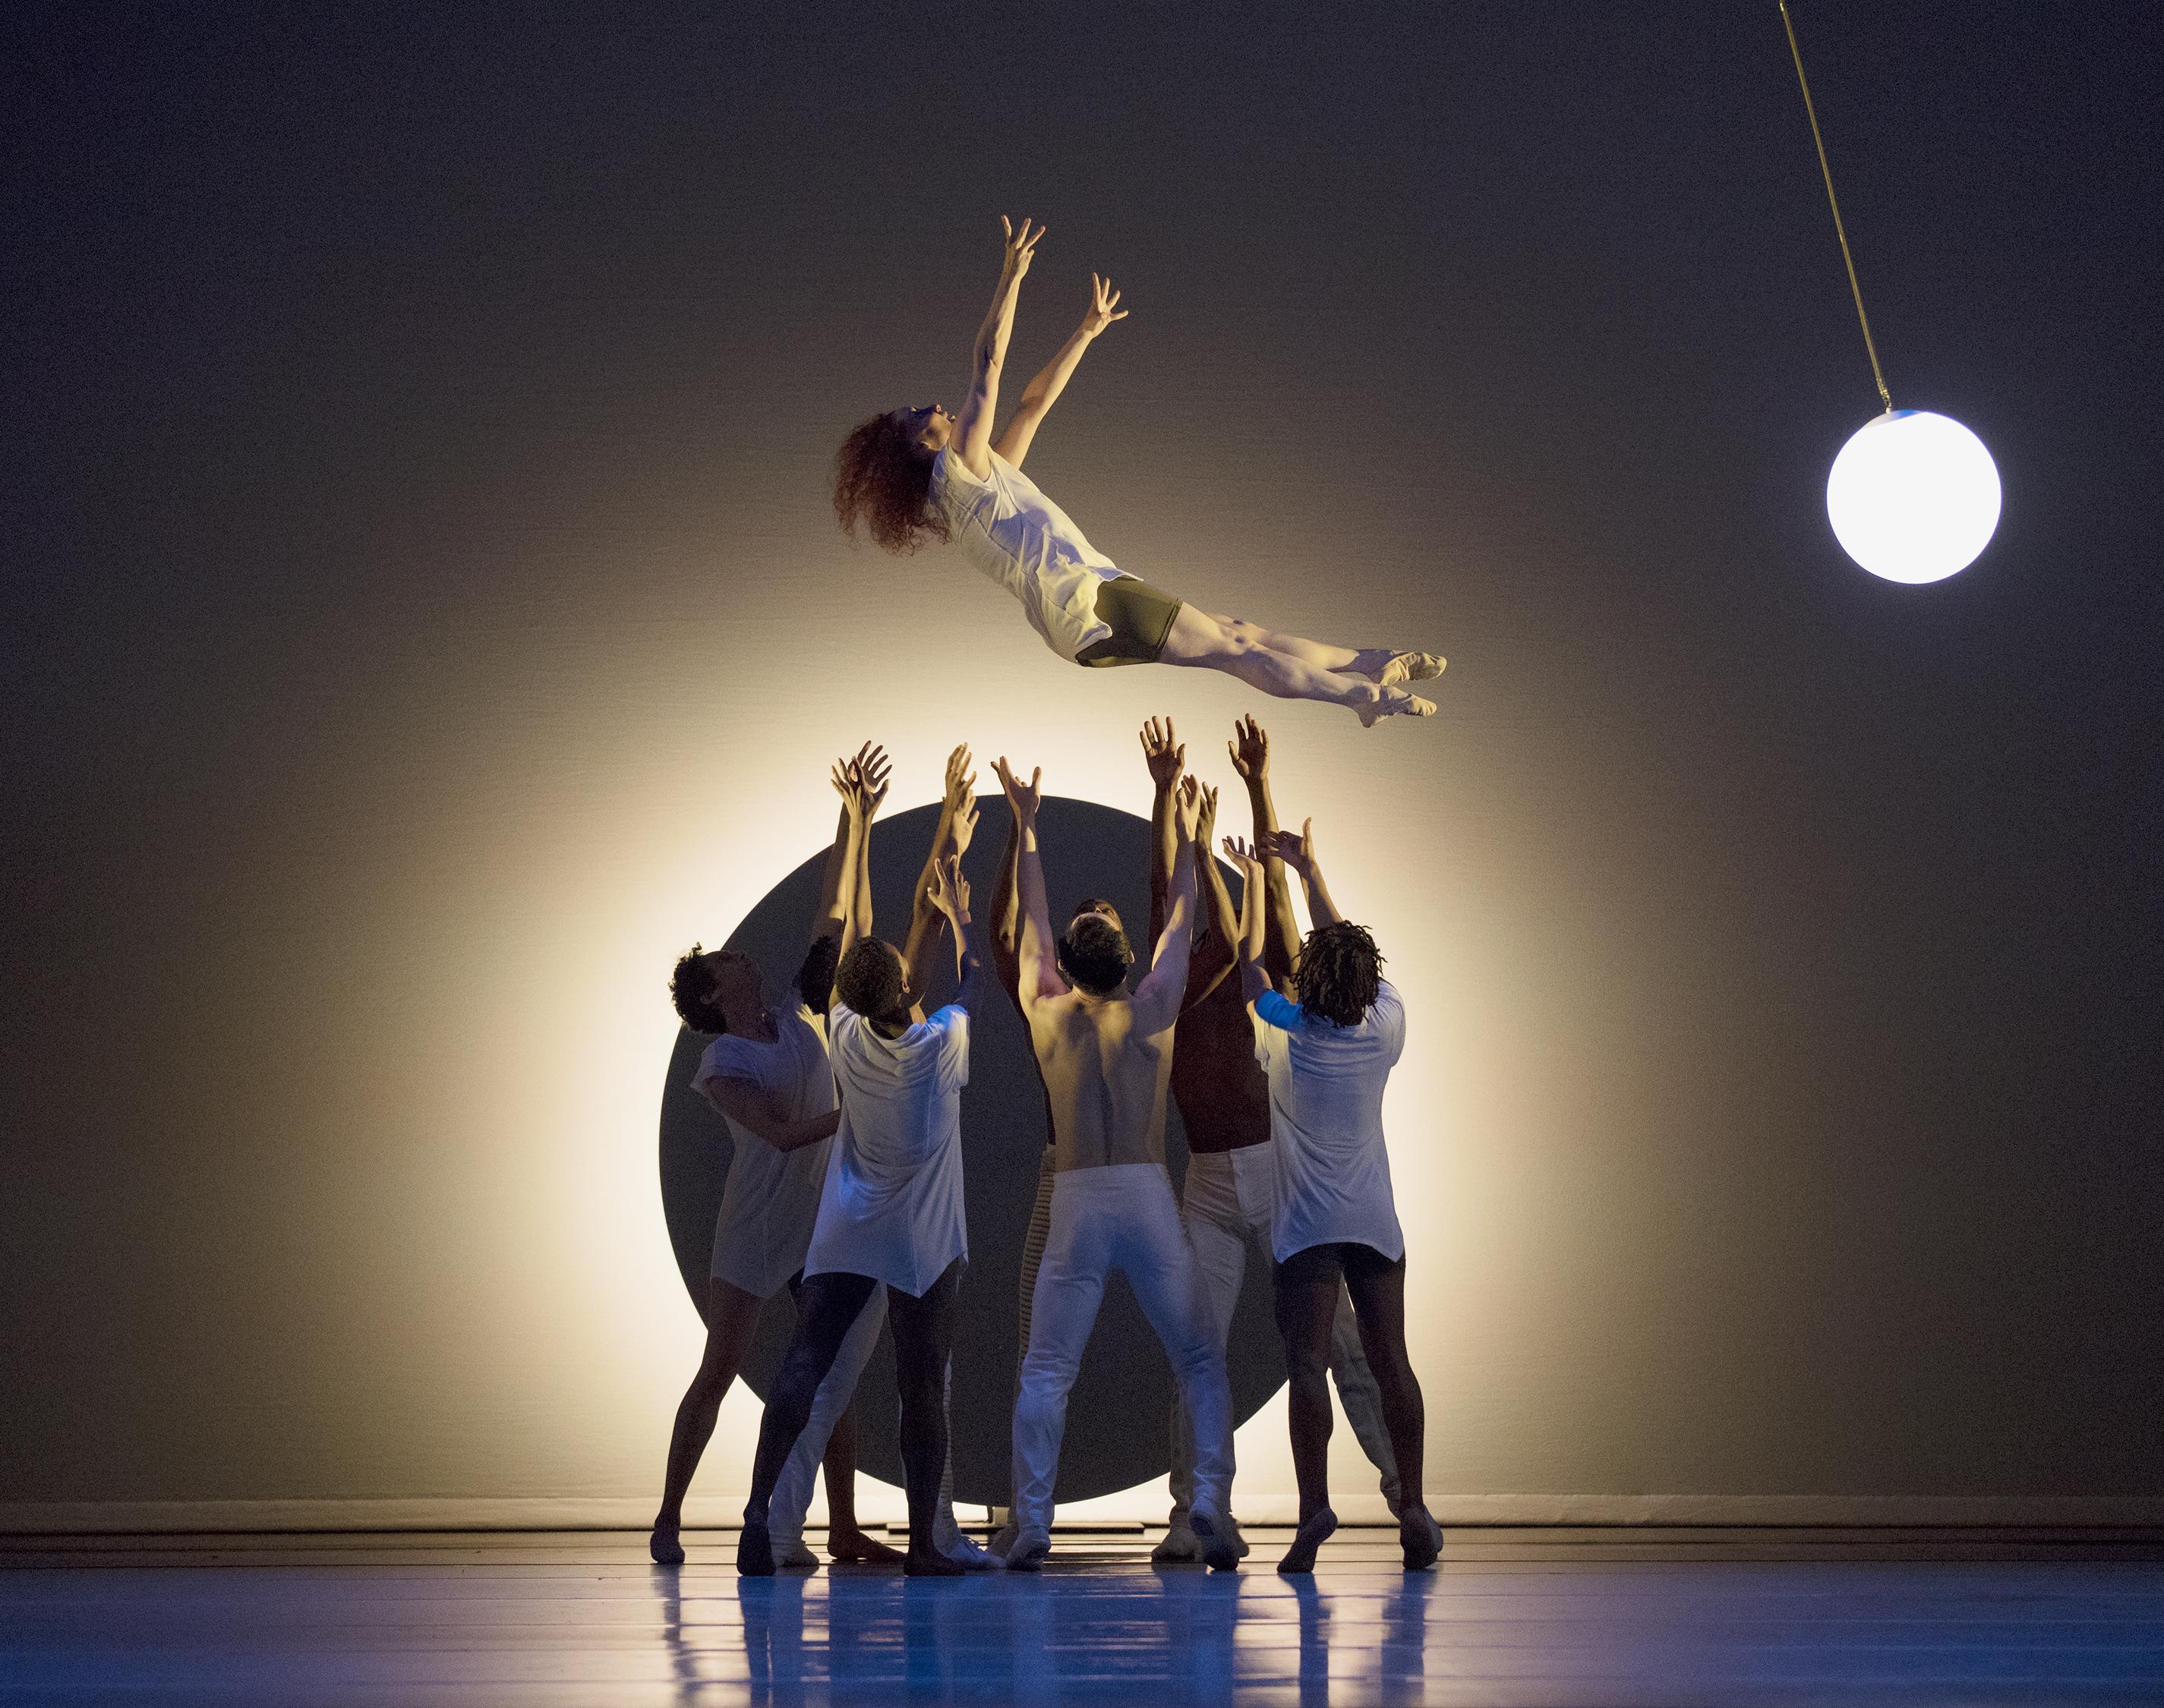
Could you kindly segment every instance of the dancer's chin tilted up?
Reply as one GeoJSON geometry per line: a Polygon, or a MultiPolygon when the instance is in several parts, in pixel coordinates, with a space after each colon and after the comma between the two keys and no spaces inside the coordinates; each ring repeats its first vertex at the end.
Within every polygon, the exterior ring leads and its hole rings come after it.
{"type": "Polygon", "coordinates": [[[1113,564],[1021,470],[1037,429],[1092,341],[1128,312],[1117,307],[1121,294],[1094,274],[1091,302],[1079,326],[1027,387],[1003,432],[993,434],[999,392],[1019,290],[1043,233],[1026,219],[1018,233],[1003,218],[1006,235],[999,283],[973,348],[970,381],[959,416],[937,404],[890,410],[859,425],[837,454],[836,508],[851,535],[862,525],[882,549],[906,553],[929,539],[952,541],[983,572],[1014,595],[1047,645],[1062,658],[1087,667],[1151,663],[1221,669],[1268,695],[1343,705],[1371,725],[1386,715],[1430,715],[1435,707],[1401,685],[1440,674],[1445,661],[1431,653],[1328,645],[1200,609],[1113,564]]]}
{"type": "Polygon", "coordinates": [[[1111,1270],[1120,1270],[1165,1350],[1192,1424],[1195,1443],[1191,1527],[1211,1566],[1230,1569],[1239,1558],[1227,1516],[1233,1464],[1231,1399],[1223,1352],[1200,1291],[1164,1164],[1164,1124],[1173,1031],[1184,988],[1195,902],[1194,846],[1200,794],[1192,778],[1181,789],[1173,818],[1174,847],[1166,918],[1148,969],[1130,995],[1125,981],[1133,956],[1115,918],[1095,908],[1078,914],[1056,942],[1052,933],[1037,831],[1040,776],[1021,782],[1002,758],[996,766],[1016,825],[1021,915],[1017,992],[1052,1108],[1056,1176],[1013,1425],[1013,1540],[1006,1557],[1010,1569],[1036,1570],[1048,1556],[1065,1407],[1111,1270]]]}
{"type": "Polygon", "coordinates": [[[1300,1501],[1300,1532],[1279,1571],[1311,1572],[1318,1548],[1337,1526],[1327,1494],[1327,1449],[1332,1421],[1326,1377],[1341,1288],[1348,1291],[1397,1463],[1401,1548],[1408,1570],[1432,1566],[1441,1549],[1441,1532],[1426,1506],[1422,1484],[1424,1412],[1421,1391],[1407,1356],[1404,1332],[1405,1244],[1395,1208],[1380,1112],[1385,1083],[1405,1045],[1405,1013],[1395,988],[1379,977],[1382,959],[1369,934],[1337,913],[1316,856],[1310,822],[1301,835],[1279,831],[1269,849],[1301,876],[1313,923],[1293,974],[1297,1003],[1272,988],[1263,962],[1266,880],[1262,852],[1228,836],[1225,846],[1245,871],[1240,955],[1241,986],[1256,1019],[1256,1055],[1268,1077],[1277,1176],[1272,1225],[1276,1313],[1289,1369],[1290,1437],[1300,1501]]]}
{"type": "Polygon", "coordinates": [[[884,1287],[895,1347],[911,1539],[905,1567],[911,1574],[952,1575],[969,1569],[942,1551],[936,1530],[948,1438],[945,1390],[957,1297],[967,1255],[959,1095],[968,1077],[970,1007],[980,957],[958,859],[967,844],[974,806],[956,818],[954,851],[937,862],[929,899],[953,930],[961,991],[956,1001],[920,1020],[911,972],[903,954],[872,936],[867,834],[875,794],[862,768],[851,762],[835,773],[848,823],[840,945],[829,1009],[829,1052],[843,1108],[804,1267],[799,1320],[764,1414],[738,1551],[738,1571],[752,1576],[773,1573],[769,1501],[843,1345],[873,1295],[884,1287]]]}

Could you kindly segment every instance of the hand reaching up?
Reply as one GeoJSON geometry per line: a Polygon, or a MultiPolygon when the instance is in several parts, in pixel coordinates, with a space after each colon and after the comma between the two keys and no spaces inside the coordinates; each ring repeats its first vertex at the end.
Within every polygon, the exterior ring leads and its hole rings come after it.
{"type": "Polygon", "coordinates": [[[1018,825],[1027,825],[1033,822],[1041,804],[1041,768],[1035,768],[1027,783],[1022,783],[1015,773],[1006,757],[1002,757],[994,762],[995,771],[1001,782],[1018,825]]]}
{"type": "Polygon", "coordinates": [[[957,746],[948,757],[944,776],[943,805],[949,813],[958,810],[966,802],[974,804],[975,797],[975,773],[971,769],[972,757],[968,743],[957,746]]]}
{"type": "Polygon", "coordinates": [[[1302,830],[1299,834],[1279,829],[1269,841],[1270,846],[1261,851],[1266,854],[1274,854],[1306,882],[1313,878],[1316,857],[1311,817],[1304,821],[1302,830]]]}
{"type": "Polygon", "coordinates": [[[1092,272],[1093,287],[1091,306],[1083,318],[1082,329],[1087,335],[1093,338],[1101,333],[1111,323],[1127,317],[1128,311],[1116,309],[1122,293],[1114,289],[1109,278],[1102,278],[1092,272]]]}
{"type": "Polygon", "coordinates": [[[1020,233],[1016,233],[1008,217],[1001,215],[1004,236],[1003,267],[1011,276],[1017,280],[1027,275],[1033,256],[1034,247],[1044,233],[1045,228],[1039,226],[1032,233],[1031,219],[1025,217],[1020,233]]]}
{"type": "Polygon", "coordinates": [[[1190,775],[1183,778],[1174,797],[1174,815],[1179,838],[1183,844],[1192,844],[1195,839],[1200,812],[1201,786],[1199,779],[1190,775]]]}
{"type": "Polygon", "coordinates": [[[1169,792],[1177,784],[1184,771],[1184,744],[1177,744],[1172,719],[1151,717],[1142,728],[1140,738],[1147,768],[1155,788],[1161,792],[1169,792]]]}
{"type": "Polygon", "coordinates": [[[1263,883],[1263,869],[1261,852],[1242,838],[1229,835],[1222,840],[1226,857],[1240,869],[1244,881],[1250,885],[1263,883]]]}
{"type": "Polygon", "coordinates": [[[1267,734],[1251,715],[1235,721],[1235,736],[1227,746],[1237,773],[1251,786],[1266,780],[1268,773],[1268,744],[1267,734]]]}
{"type": "Polygon", "coordinates": [[[930,896],[933,904],[953,922],[959,924],[966,918],[969,899],[969,885],[960,872],[959,856],[949,855],[935,862],[930,896]]]}

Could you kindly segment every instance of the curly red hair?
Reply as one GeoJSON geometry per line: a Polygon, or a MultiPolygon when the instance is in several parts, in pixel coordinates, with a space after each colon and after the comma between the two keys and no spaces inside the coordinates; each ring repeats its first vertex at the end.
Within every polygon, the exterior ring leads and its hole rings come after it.
{"type": "Polygon", "coordinates": [[[854,430],[836,453],[834,503],[838,518],[845,532],[854,538],[861,521],[875,545],[891,553],[913,553],[927,540],[947,540],[948,523],[929,502],[932,462],[906,425],[892,411],[870,417],[854,430]]]}

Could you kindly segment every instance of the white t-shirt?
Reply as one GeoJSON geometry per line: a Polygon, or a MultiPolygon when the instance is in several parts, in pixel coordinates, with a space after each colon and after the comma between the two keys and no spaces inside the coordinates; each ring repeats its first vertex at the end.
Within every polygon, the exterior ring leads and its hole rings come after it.
{"type": "Polygon", "coordinates": [[[1085,647],[1110,636],[1111,628],[1095,616],[1096,591],[1103,581],[1127,574],[1090,544],[1071,519],[1014,466],[990,451],[989,479],[979,480],[950,448],[940,451],[932,467],[931,500],[948,521],[952,539],[980,570],[1018,598],[1029,621],[1053,651],[1072,663],[1085,647]]]}
{"type": "MultiPolygon", "coordinates": [[[[783,1155],[759,1136],[731,1122],[734,1150],[717,1216],[710,1273],[762,1299],[780,1289],[803,1264],[816,1218],[832,1140],[823,1140],[783,1155]]],[[[761,1092],[781,1120],[794,1122],[816,1118],[836,1109],[834,1082],[816,1017],[793,996],[767,1006],[777,1037],[770,1042],[725,1034],[705,1049],[691,1085],[714,1103],[715,1080],[746,1080],[761,1092]]]]}
{"type": "Polygon", "coordinates": [[[806,1273],[842,1272],[870,1276],[913,1297],[920,1296],[967,1248],[959,1093],[968,1081],[969,1029],[966,1010],[950,1004],[894,1038],[885,1037],[864,1018],[838,1001],[829,1009],[829,1051],[843,1112],[828,1161],[824,1190],[805,1266],[806,1273]]]}
{"type": "Polygon", "coordinates": [[[1394,987],[1384,982],[1368,1013],[1357,1025],[1342,1027],[1305,1011],[1274,991],[1254,1003],[1257,1059],[1268,1076],[1277,1175],[1272,1227],[1272,1251],[1279,1262],[1312,1245],[1343,1242],[1363,1243],[1394,1261],[1404,1255],[1403,1236],[1395,1213],[1381,1116],[1383,1090],[1405,1040],[1404,1009],[1394,987]]]}

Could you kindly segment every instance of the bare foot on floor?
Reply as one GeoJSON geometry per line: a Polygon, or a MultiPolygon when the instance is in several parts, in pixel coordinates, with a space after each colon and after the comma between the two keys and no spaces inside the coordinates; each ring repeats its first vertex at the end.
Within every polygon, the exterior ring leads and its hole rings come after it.
{"type": "Polygon", "coordinates": [[[1326,1506],[1300,1524],[1293,1543],[1276,1568],[1281,1575],[1312,1574],[1321,1545],[1333,1533],[1338,1523],[1333,1511],[1326,1506]]]}
{"type": "Polygon", "coordinates": [[[1396,715],[1422,717],[1433,716],[1437,709],[1433,703],[1400,689],[1386,687],[1379,689],[1377,699],[1364,705],[1356,705],[1354,708],[1364,726],[1372,727],[1383,718],[1396,715]]]}
{"type": "Polygon", "coordinates": [[[1432,1567],[1442,1550],[1443,1537],[1440,1526],[1424,1506],[1407,1505],[1400,1515],[1400,1534],[1403,1565],[1406,1571],[1424,1571],[1432,1567]]]}
{"type": "Polygon", "coordinates": [[[912,1548],[903,1559],[904,1574],[911,1577],[930,1576],[960,1576],[968,1574],[969,1568],[959,1561],[952,1559],[932,1548],[921,1551],[912,1548]]]}
{"type": "Polygon", "coordinates": [[[869,1536],[861,1530],[830,1532],[826,1551],[835,1564],[896,1564],[905,1559],[901,1552],[869,1536]]]}
{"type": "Polygon", "coordinates": [[[740,1576],[773,1576],[775,1572],[768,1529],[764,1525],[755,1526],[747,1523],[740,1534],[737,1556],[737,1568],[740,1576]]]}
{"type": "Polygon", "coordinates": [[[679,1566],[685,1563],[685,1556],[680,1542],[678,1524],[673,1522],[664,1523],[657,1520],[649,1537],[649,1553],[655,1564],[669,1566],[679,1566]]]}

